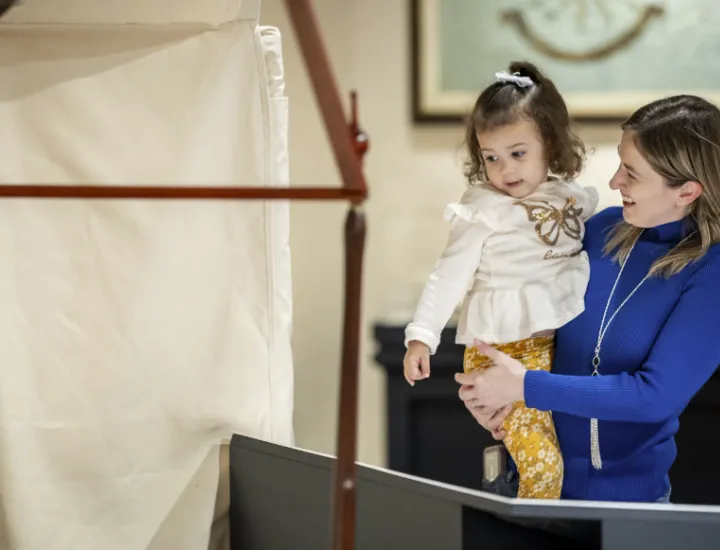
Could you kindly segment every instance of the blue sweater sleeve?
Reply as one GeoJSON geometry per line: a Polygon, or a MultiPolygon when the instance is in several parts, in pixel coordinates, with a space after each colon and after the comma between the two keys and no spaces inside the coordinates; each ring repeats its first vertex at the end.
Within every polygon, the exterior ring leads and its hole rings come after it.
{"type": "Polygon", "coordinates": [[[688,280],[679,300],[656,340],[647,360],[635,373],[601,376],[572,376],[552,374],[544,371],[527,371],[525,379],[525,400],[528,407],[609,421],[660,422],[679,414],[691,399],[720,365],[720,290],[717,285],[720,272],[719,254],[703,265],[688,280]]]}

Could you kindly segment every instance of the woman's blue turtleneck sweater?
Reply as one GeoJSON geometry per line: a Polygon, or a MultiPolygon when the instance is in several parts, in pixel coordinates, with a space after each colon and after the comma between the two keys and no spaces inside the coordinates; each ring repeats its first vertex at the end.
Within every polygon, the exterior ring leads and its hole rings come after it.
{"type": "MultiPolygon", "coordinates": [[[[679,425],[678,417],[689,401],[720,365],[720,245],[712,246],[704,257],[670,278],[649,278],[621,309],[607,330],[601,346],[599,376],[591,377],[592,362],[604,309],[621,266],[602,253],[608,230],[622,219],[622,208],[608,208],[588,220],[584,247],[590,259],[591,275],[586,295],[586,310],[558,331],[553,372],[527,371],[525,381],[525,400],[528,407],[552,411],[565,465],[563,498],[574,499],[649,502],[656,501],[670,490],[668,472],[676,456],[675,434],[679,425]],[[590,418],[598,418],[602,470],[593,469],[590,457],[590,418]]],[[[651,263],[676,245],[693,228],[684,220],[645,230],[638,240],[619,281],[607,313],[608,320],[620,304],[647,273],[651,263]]]]}

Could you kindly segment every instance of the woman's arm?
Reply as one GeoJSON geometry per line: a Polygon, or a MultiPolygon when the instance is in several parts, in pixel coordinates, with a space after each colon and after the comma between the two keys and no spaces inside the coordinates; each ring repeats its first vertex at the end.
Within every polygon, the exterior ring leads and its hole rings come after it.
{"type": "Polygon", "coordinates": [[[583,417],[614,421],[660,422],[680,413],[691,399],[720,365],[720,290],[718,286],[719,262],[714,258],[690,277],[682,295],[660,333],[645,364],[636,373],[602,376],[567,376],[538,371],[527,371],[524,380],[524,396],[528,407],[565,413],[583,417]]]}

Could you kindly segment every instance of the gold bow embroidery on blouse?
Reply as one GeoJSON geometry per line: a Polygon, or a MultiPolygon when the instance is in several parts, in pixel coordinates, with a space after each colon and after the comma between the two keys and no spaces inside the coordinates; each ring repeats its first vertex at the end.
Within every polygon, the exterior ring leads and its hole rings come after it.
{"type": "Polygon", "coordinates": [[[580,217],[583,209],[576,207],[576,201],[574,197],[568,197],[562,210],[557,208],[547,201],[518,201],[514,203],[525,208],[529,221],[536,222],[535,231],[540,239],[549,246],[557,245],[561,230],[573,240],[581,240],[581,226],[580,217]]]}

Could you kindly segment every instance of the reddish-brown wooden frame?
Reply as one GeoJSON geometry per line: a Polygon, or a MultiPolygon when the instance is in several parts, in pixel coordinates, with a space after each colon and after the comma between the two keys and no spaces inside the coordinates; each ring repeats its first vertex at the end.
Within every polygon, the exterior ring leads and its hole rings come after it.
{"type": "Polygon", "coordinates": [[[336,83],[310,0],[284,0],[299,44],[342,180],[342,186],[337,188],[215,187],[201,187],[9,184],[0,185],[0,198],[88,199],[229,200],[344,200],[351,202],[345,225],[345,290],[337,452],[334,477],[332,535],[332,547],[336,550],[353,550],[355,541],[355,469],[357,434],[358,382],[363,257],[366,231],[364,215],[358,207],[367,199],[368,191],[362,168],[362,158],[368,147],[367,138],[357,125],[356,96],[352,94],[352,117],[349,133],[336,83]]]}

